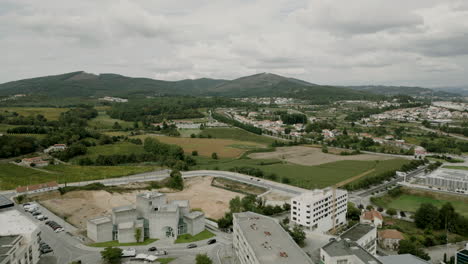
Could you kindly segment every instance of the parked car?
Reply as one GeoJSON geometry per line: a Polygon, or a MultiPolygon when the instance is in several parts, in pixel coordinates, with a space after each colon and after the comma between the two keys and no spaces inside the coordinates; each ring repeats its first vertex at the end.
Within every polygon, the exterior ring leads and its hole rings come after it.
{"type": "Polygon", "coordinates": [[[209,245],[213,244],[217,242],[216,239],[211,239],[207,241],[208,246],[209,245]]]}
{"type": "Polygon", "coordinates": [[[157,256],[167,255],[168,254],[167,251],[162,250],[160,251],[156,251],[154,254],[157,256]]]}
{"type": "Polygon", "coordinates": [[[41,249],[41,253],[44,254],[54,251],[50,248],[44,248],[46,249],[41,249]]]}
{"type": "Polygon", "coordinates": [[[188,249],[195,248],[198,246],[195,244],[189,244],[187,247],[188,249]]]}
{"type": "Polygon", "coordinates": [[[37,216],[42,214],[41,213],[40,211],[36,211],[32,213],[33,216],[37,216]]]}
{"type": "Polygon", "coordinates": [[[155,251],[158,249],[155,247],[151,247],[147,250],[150,251],[155,251]]]}

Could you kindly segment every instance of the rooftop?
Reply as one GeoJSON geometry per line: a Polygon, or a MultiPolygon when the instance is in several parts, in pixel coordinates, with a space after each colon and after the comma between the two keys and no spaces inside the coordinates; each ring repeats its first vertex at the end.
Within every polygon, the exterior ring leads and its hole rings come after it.
{"type": "Polygon", "coordinates": [[[169,203],[172,205],[178,205],[180,207],[189,207],[189,201],[187,200],[174,200],[169,203]]]}
{"type": "Polygon", "coordinates": [[[378,234],[379,238],[388,239],[400,239],[400,240],[404,239],[404,237],[402,233],[395,229],[386,229],[378,232],[378,234]]]}
{"type": "Polygon", "coordinates": [[[365,224],[359,224],[359,223],[353,226],[342,234],[339,236],[343,239],[349,239],[352,241],[358,241],[358,240],[372,231],[376,232],[376,228],[373,226],[365,224]]]}
{"type": "Polygon", "coordinates": [[[400,255],[392,255],[380,257],[379,258],[383,264],[392,264],[396,263],[401,264],[426,264],[430,263],[415,256],[410,254],[404,254],[400,255]]]}
{"type": "Polygon", "coordinates": [[[280,263],[284,264],[289,263],[293,264],[300,263],[313,263],[311,259],[302,251],[289,235],[278,223],[275,219],[265,216],[250,212],[246,212],[244,213],[238,213],[234,214],[235,223],[239,226],[241,231],[258,259],[259,263],[280,263]]]}
{"type": "Polygon", "coordinates": [[[350,256],[354,256],[359,259],[366,264],[382,264],[382,262],[361,247],[355,242],[347,241],[344,239],[339,240],[334,240],[330,242],[322,248],[326,253],[332,257],[350,256]]]}
{"type": "Polygon", "coordinates": [[[380,212],[373,210],[369,211],[366,211],[360,216],[364,219],[369,220],[373,220],[375,218],[379,218],[377,219],[383,220],[383,218],[380,212]]]}
{"type": "Polygon", "coordinates": [[[97,225],[108,223],[112,221],[111,220],[110,217],[104,216],[106,217],[100,217],[92,219],[91,219],[88,221],[94,224],[97,225]]]}
{"type": "Polygon", "coordinates": [[[193,211],[188,214],[183,217],[185,217],[190,219],[194,219],[204,215],[204,213],[200,211],[193,211]]]}
{"type": "MultiPolygon", "coordinates": [[[[332,195],[332,189],[330,188],[326,188],[324,189],[317,189],[306,192],[303,193],[298,196],[294,197],[294,199],[304,201],[311,202],[315,202],[320,200],[327,196],[332,195]]],[[[336,189],[336,196],[340,196],[348,192],[340,189],[336,189]]]]}
{"type": "Polygon", "coordinates": [[[461,170],[453,169],[441,168],[436,170],[427,176],[426,177],[436,178],[445,179],[455,180],[459,181],[468,182],[468,170],[461,170]]]}
{"type": "Polygon", "coordinates": [[[157,192],[147,192],[143,193],[137,194],[137,197],[141,197],[146,199],[150,199],[162,196],[166,195],[165,194],[157,192]]]}
{"type": "Polygon", "coordinates": [[[3,228],[0,228],[0,236],[21,235],[25,235],[25,238],[28,239],[30,234],[36,230],[38,226],[31,220],[25,216],[21,214],[18,210],[12,209],[11,210],[1,211],[0,214],[0,226],[3,228]]]}
{"type": "Polygon", "coordinates": [[[14,206],[14,204],[11,200],[6,197],[2,195],[0,195],[0,209],[12,207],[14,206]]]}
{"type": "Polygon", "coordinates": [[[124,205],[126,206],[121,206],[112,208],[112,211],[115,213],[134,210],[136,209],[132,206],[134,205],[124,205]]]}

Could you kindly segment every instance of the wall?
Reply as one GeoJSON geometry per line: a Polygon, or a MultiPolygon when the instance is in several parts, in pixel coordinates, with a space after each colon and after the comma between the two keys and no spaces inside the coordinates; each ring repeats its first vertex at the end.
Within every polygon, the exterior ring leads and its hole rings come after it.
{"type": "Polygon", "coordinates": [[[135,235],[135,229],[133,228],[130,228],[126,229],[119,229],[118,232],[118,239],[119,243],[132,243],[136,242],[135,235]]]}
{"type": "Polygon", "coordinates": [[[118,212],[114,212],[113,210],[112,214],[113,224],[116,225],[121,224],[119,223],[131,222],[135,221],[137,216],[136,211],[136,209],[132,209],[130,210],[122,211],[118,212]]]}
{"type": "Polygon", "coordinates": [[[184,218],[184,220],[187,225],[187,233],[192,234],[190,235],[195,235],[201,232],[205,229],[205,217],[203,216],[201,216],[194,219],[184,218]]]}
{"type": "Polygon", "coordinates": [[[235,218],[234,217],[233,230],[233,246],[236,254],[241,264],[258,264],[259,262],[256,258],[254,253],[252,249],[249,245],[242,232],[242,231],[237,223],[235,218]]]}
{"type": "Polygon", "coordinates": [[[167,227],[171,227],[173,230],[173,235],[174,235],[173,239],[176,239],[178,235],[177,232],[178,228],[179,214],[178,210],[175,212],[166,212],[160,211],[151,213],[148,218],[149,222],[149,238],[166,238],[166,234],[163,228],[167,227]]]}

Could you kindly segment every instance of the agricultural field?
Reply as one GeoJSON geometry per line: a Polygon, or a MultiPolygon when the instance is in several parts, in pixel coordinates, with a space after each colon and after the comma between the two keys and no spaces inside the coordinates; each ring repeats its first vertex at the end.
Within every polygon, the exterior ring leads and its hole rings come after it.
{"type": "Polygon", "coordinates": [[[265,136],[258,135],[238,128],[205,128],[201,133],[201,135],[206,136],[210,135],[214,138],[229,139],[244,141],[248,141],[260,143],[269,145],[275,141],[275,139],[265,136]]]}
{"type": "Polygon", "coordinates": [[[41,169],[28,168],[12,164],[0,164],[0,189],[5,190],[13,189],[19,186],[56,181],[63,183],[104,179],[125,176],[156,170],[161,167],[153,166],[86,166],[64,165],[51,165],[41,169]]]}
{"type": "Polygon", "coordinates": [[[322,188],[336,184],[371,170],[365,177],[372,177],[389,170],[397,169],[409,161],[402,159],[397,159],[378,161],[338,161],[312,166],[301,165],[290,163],[275,159],[265,159],[261,160],[251,159],[228,159],[214,160],[201,157],[197,157],[197,165],[192,169],[228,170],[234,167],[250,167],[259,169],[263,171],[265,175],[275,174],[277,177],[277,181],[289,180],[289,184],[300,187],[309,189],[314,188],[322,188]]]}
{"type": "MultiPolygon", "coordinates": [[[[353,155],[343,155],[327,153],[322,152],[321,148],[302,146],[295,146],[293,147],[279,147],[273,152],[263,152],[250,154],[249,157],[255,159],[277,159],[300,165],[310,166],[323,164],[333,162],[347,160],[365,161],[376,160],[388,160],[393,158],[391,157],[380,155],[363,154],[353,155]]],[[[333,148],[329,148],[329,152],[333,152],[333,148]]]]}
{"type": "Polygon", "coordinates": [[[119,143],[104,145],[93,146],[87,148],[87,154],[75,157],[74,160],[80,159],[86,157],[90,158],[94,160],[97,156],[102,155],[126,154],[140,154],[145,152],[143,145],[138,145],[128,142],[117,142],[119,143]]]}
{"type": "Polygon", "coordinates": [[[118,122],[122,128],[133,128],[133,122],[130,122],[112,118],[108,115],[107,115],[105,111],[99,111],[97,117],[88,121],[88,126],[92,128],[101,129],[112,129],[113,126],[115,122],[118,122]]]}
{"type": "Polygon", "coordinates": [[[260,144],[251,142],[226,139],[219,139],[197,138],[187,138],[173,137],[153,135],[143,135],[135,137],[143,140],[147,137],[151,136],[164,143],[177,145],[183,148],[185,153],[190,154],[194,150],[196,150],[200,156],[211,157],[212,152],[216,152],[220,158],[231,158],[238,157],[242,154],[248,150],[252,149],[256,149],[265,147],[265,145],[260,144]]]}
{"type": "Polygon", "coordinates": [[[57,120],[60,116],[60,114],[69,110],[69,108],[65,108],[39,107],[1,107],[0,111],[6,111],[15,112],[21,115],[26,116],[34,116],[39,114],[43,115],[46,119],[51,120],[57,120]]]}
{"type": "Polygon", "coordinates": [[[403,194],[397,197],[393,197],[386,195],[374,198],[373,201],[377,206],[385,208],[394,208],[400,210],[411,212],[415,212],[419,207],[423,203],[430,203],[440,208],[444,203],[450,202],[458,213],[468,218],[468,198],[461,196],[438,193],[427,191],[423,191],[407,189],[403,189],[403,194]]]}

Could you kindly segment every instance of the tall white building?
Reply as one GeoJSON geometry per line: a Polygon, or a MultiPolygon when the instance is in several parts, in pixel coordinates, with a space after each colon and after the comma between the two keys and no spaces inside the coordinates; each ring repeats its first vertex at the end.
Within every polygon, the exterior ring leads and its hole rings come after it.
{"type": "Polygon", "coordinates": [[[296,224],[300,225],[309,229],[322,232],[326,232],[335,227],[346,224],[346,217],[348,197],[347,191],[339,189],[334,190],[330,188],[320,190],[311,190],[291,199],[291,221],[296,224]],[[335,220],[335,226],[333,223],[335,220]]]}
{"type": "Polygon", "coordinates": [[[39,252],[40,230],[38,226],[32,221],[23,215],[18,211],[14,209],[8,209],[0,211],[0,264],[34,264],[38,263],[40,254],[39,252]]]}

